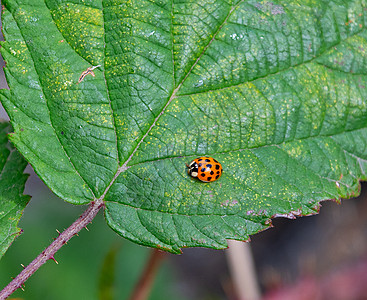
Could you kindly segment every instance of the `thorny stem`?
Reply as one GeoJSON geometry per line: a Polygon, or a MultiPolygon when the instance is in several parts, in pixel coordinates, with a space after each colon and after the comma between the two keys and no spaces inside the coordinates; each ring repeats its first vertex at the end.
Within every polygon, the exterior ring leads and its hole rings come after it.
{"type": "Polygon", "coordinates": [[[54,257],[55,253],[75,235],[88,225],[94,218],[97,214],[100,209],[104,206],[104,201],[99,199],[92,202],[80,217],[69,227],[63,232],[36,258],[14,279],[0,292],[0,300],[6,299],[8,297],[16,290],[22,287],[27,279],[32,275],[46,262],[51,259],[55,261],[54,257]]]}
{"type": "Polygon", "coordinates": [[[149,260],[141,276],[141,277],[129,299],[130,300],[147,300],[158,268],[162,260],[167,254],[166,252],[163,252],[157,249],[153,249],[150,256],[149,260]]]}

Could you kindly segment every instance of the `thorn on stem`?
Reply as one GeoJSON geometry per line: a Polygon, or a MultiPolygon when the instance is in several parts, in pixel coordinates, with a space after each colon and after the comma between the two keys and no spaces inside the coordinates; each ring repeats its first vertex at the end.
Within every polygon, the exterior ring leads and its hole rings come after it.
{"type": "Polygon", "coordinates": [[[54,257],[55,256],[52,256],[48,259],[52,259],[57,265],[58,263],[54,257]]]}
{"type": "Polygon", "coordinates": [[[24,270],[25,267],[22,263],[21,265],[23,268],[24,270]]]}
{"type": "Polygon", "coordinates": [[[85,228],[89,233],[89,230],[86,225],[85,228]]]}

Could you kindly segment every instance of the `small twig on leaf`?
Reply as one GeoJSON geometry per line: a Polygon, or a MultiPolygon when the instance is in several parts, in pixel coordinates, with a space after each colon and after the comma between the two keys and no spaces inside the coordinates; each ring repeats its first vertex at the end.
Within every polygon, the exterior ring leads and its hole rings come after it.
{"type": "Polygon", "coordinates": [[[98,212],[104,205],[103,200],[97,200],[92,202],[80,217],[68,228],[63,232],[36,258],[14,279],[0,292],[0,300],[6,299],[8,297],[16,290],[22,287],[27,279],[32,275],[46,262],[51,259],[56,262],[54,257],[55,253],[75,235],[94,219],[98,212]]]}

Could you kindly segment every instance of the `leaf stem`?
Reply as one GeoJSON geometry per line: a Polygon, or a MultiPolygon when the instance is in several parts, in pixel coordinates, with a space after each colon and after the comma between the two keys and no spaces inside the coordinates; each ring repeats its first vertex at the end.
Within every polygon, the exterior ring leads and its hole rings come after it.
{"type": "Polygon", "coordinates": [[[157,271],[162,259],[168,254],[157,249],[152,249],[152,251],[148,262],[142,274],[140,279],[135,288],[129,300],[144,300],[148,299],[149,294],[157,271]]]}
{"type": "Polygon", "coordinates": [[[97,214],[100,209],[104,206],[103,200],[99,199],[90,203],[88,207],[80,217],[69,227],[63,232],[37,257],[14,279],[0,292],[0,300],[6,299],[8,297],[16,290],[24,285],[25,281],[39,269],[46,262],[51,259],[56,262],[54,257],[55,253],[75,235],[88,225],[94,218],[97,214]]]}

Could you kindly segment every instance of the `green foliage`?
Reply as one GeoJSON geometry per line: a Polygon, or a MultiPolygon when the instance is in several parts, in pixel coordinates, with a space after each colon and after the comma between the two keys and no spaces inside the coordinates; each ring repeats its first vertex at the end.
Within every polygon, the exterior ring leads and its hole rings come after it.
{"type": "Polygon", "coordinates": [[[23,173],[27,163],[21,155],[9,144],[7,136],[8,133],[11,129],[9,123],[4,122],[0,122],[0,194],[0,258],[2,257],[15,238],[21,233],[21,229],[17,227],[23,211],[29,200],[29,196],[23,195],[26,180],[28,176],[23,173]]]}
{"type": "Polygon", "coordinates": [[[122,236],[138,243],[178,253],[181,247],[199,246],[217,248],[226,248],[226,239],[245,240],[252,234],[269,227],[271,217],[305,215],[317,212],[321,200],[348,197],[358,193],[359,180],[366,180],[367,137],[366,18],[366,4],[364,0],[300,1],[243,1],[206,0],[202,1],[90,0],[6,0],[3,15],[5,40],[1,52],[7,62],[6,76],[11,89],[2,91],[2,101],[11,119],[15,130],[12,141],[50,188],[64,200],[77,204],[84,204],[102,197],[106,203],[105,215],[109,225],[122,236]],[[188,176],[185,164],[200,155],[212,156],[221,162],[224,172],[220,180],[209,184],[196,181],[188,176]]]}
{"type": "Polygon", "coordinates": [[[113,300],[114,298],[116,281],[115,283],[115,275],[116,271],[115,270],[117,255],[120,249],[120,245],[114,244],[110,249],[106,255],[104,259],[100,273],[99,279],[98,298],[101,300],[113,300]]]}

